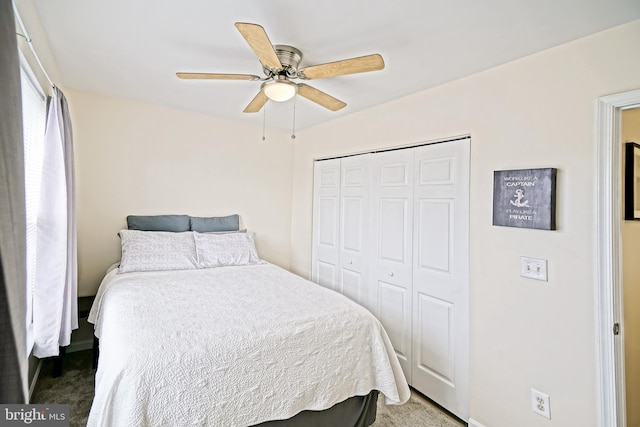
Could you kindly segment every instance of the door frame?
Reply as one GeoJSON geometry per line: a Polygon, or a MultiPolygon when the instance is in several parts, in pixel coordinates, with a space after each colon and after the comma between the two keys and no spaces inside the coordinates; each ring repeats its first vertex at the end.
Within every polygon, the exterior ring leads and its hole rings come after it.
{"type": "Polygon", "coordinates": [[[622,216],[621,197],[621,144],[620,140],[621,114],[623,110],[640,107],[640,89],[598,98],[596,104],[596,217],[596,317],[598,356],[598,383],[600,416],[599,425],[603,427],[626,427],[626,411],[624,369],[624,327],[616,338],[613,333],[614,323],[622,323],[621,238],[621,221],[622,216]]]}

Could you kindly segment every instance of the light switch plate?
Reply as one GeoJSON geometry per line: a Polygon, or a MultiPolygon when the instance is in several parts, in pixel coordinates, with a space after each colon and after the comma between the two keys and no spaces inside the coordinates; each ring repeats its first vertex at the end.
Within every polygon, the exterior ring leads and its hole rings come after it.
{"type": "Polygon", "coordinates": [[[547,268],[547,260],[525,257],[520,257],[520,262],[521,276],[527,278],[543,281],[548,281],[547,268]]]}

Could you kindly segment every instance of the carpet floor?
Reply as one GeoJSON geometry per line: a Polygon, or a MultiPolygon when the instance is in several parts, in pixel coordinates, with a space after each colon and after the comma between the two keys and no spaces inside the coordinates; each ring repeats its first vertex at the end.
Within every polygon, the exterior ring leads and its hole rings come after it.
{"type": "MultiPolygon", "coordinates": [[[[52,363],[50,359],[44,360],[38,380],[32,396],[31,403],[70,404],[70,426],[86,426],[87,418],[93,397],[95,372],[92,368],[92,352],[88,350],[67,354],[64,358],[63,373],[61,377],[51,378],[52,363]]],[[[383,402],[384,398],[381,394],[378,403],[377,418],[372,427],[459,427],[467,424],[441,411],[438,407],[413,390],[411,398],[406,404],[398,406],[386,406],[383,402]]]]}

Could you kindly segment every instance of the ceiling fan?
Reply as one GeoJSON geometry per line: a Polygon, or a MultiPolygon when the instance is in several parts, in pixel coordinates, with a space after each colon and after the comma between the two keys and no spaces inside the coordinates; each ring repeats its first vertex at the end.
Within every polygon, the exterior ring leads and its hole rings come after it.
{"type": "Polygon", "coordinates": [[[303,83],[294,83],[292,79],[310,80],[380,70],[384,68],[384,62],[381,55],[375,54],[328,63],[298,69],[302,56],[302,52],[293,46],[285,45],[272,45],[263,27],[257,24],[237,22],[235,25],[259,59],[263,67],[265,77],[249,74],[194,73],[182,72],[176,73],[177,77],[183,79],[243,80],[258,81],[263,82],[258,93],[244,110],[245,114],[259,112],[265,104],[270,100],[281,102],[291,99],[296,93],[332,111],[336,111],[346,106],[345,103],[321,91],[303,83]]]}

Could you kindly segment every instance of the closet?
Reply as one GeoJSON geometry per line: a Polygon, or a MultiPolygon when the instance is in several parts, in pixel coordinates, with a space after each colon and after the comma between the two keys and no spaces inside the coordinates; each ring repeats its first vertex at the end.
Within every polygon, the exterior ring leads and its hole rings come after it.
{"type": "Polygon", "coordinates": [[[381,322],[390,338],[409,384],[462,419],[468,419],[468,327],[469,162],[470,138],[317,161],[314,168],[312,281],[341,293],[369,309],[381,322]]]}
{"type": "Polygon", "coordinates": [[[321,285],[342,293],[365,307],[369,308],[368,292],[367,288],[370,250],[369,245],[369,209],[370,173],[369,169],[370,155],[359,155],[343,158],[316,162],[314,170],[314,219],[313,224],[314,246],[312,279],[321,285]]]}

